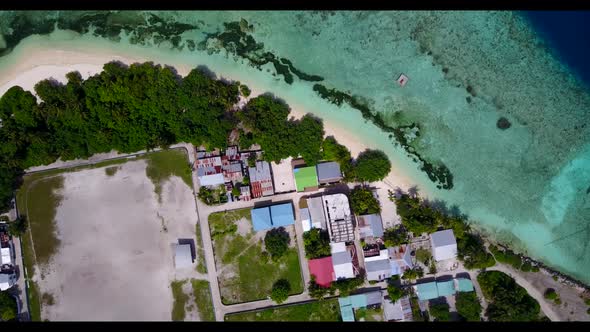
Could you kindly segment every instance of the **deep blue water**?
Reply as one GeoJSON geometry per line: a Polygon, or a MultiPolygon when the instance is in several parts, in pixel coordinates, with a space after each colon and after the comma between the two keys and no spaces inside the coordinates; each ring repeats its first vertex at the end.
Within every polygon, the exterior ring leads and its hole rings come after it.
{"type": "Polygon", "coordinates": [[[580,78],[590,87],[590,11],[528,11],[523,14],[530,22],[539,35],[546,41],[564,63],[580,78]]]}

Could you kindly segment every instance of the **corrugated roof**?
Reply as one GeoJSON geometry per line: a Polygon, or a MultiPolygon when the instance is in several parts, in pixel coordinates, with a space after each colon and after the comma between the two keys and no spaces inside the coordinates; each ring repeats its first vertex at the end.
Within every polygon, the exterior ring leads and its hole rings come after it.
{"type": "Polygon", "coordinates": [[[382,295],[381,291],[372,291],[374,292],[369,292],[364,294],[366,297],[367,306],[375,305],[383,303],[382,302],[382,295]]]}
{"type": "Polygon", "coordinates": [[[462,292],[467,292],[474,291],[474,287],[472,281],[468,279],[464,278],[457,278],[456,280],[455,278],[457,285],[457,291],[462,292]]]}
{"type": "Polygon", "coordinates": [[[362,233],[363,237],[370,237],[368,236],[377,237],[382,237],[384,232],[383,227],[381,216],[378,214],[372,214],[368,215],[363,215],[358,217],[359,225],[364,225],[358,229],[362,233]]]}
{"type": "Polygon", "coordinates": [[[294,220],[293,207],[291,203],[282,203],[284,204],[273,205],[270,207],[270,211],[272,226],[275,227],[285,226],[294,224],[294,220]]]}
{"type": "Polygon", "coordinates": [[[317,165],[317,177],[320,182],[325,181],[331,181],[338,180],[342,178],[342,174],[340,170],[340,165],[336,162],[326,162],[317,165]]]}
{"type": "Polygon", "coordinates": [[[448,280],[450,281],[438,282],[436,283],[439,296],[449,296],[455,294],[455,288],[454,281],[452,280],[448,280]]]}
{"type": "Polygon", "coordinates": [[[271,228],[273,227],[271,220],[270,209],[267,207],[262,207],[260,208],[255,208],[251,210],[251,215],[253,227],[254,231],[258,232],[259,231],[271,228]]]}
{"type": "Polygon", "coordinates": [[[325,258],[313,259],[309,260],[308,263],[310,274],[315,276],[316,283],[321,286],[326,287],[330,287],[331,283],[335,279],[335,275],[332,261],[332,257],[323,257],[325,258]]]}
{"type": "Polygon", "coordinates": [[[249,167],[249,171],[250,181],[252,182],[268,180],[272,180],[271,174],[270,165],[268,162],[264,161],[257,161],[256,163],[256,167],[249,167]]]}
{"type": "Polygon", "coordinates": [[[322,197],[314,197],[312,198],[308,198],[307,201],[309,211],[312,223],[317,224],[317,223],[321,224],[321,229],[326,229],[326,221],[324,212],[323,207],[322,197]]]}
{"type": "Polygon", "coordinates": [[[302,167],[294,169],[294,174],[297,190],[298,192],[304,191],[308,187],[314,187],[318,186],[318,180],[317,176],[316,167],[312,166],[302,167]]]}
{"type": "Polygon", "coordinates": [[[209,175],[199,176],[199,182],[201,186],[212,186],[224,184],[225,182],[223,174],[219,173],[217,174],[209,175]]]}
{"type": "Polygon", "coordinates": [[[351,306],[341,306],[340,309],[343,322],[354,322],[355,320],[353,310],[351,306]]]}
{"type": "Polygon", "coordinates": [[[352,263],[352,258],[348,252],[346,251],[342,252],[337,252],[332,254],[332,260],[334,265],[338,265],[352,263]]]}
{"type": "Polygon", "coordinates": [[[390,270],[390,264],[388,259],[381,259],[383,260],[370,261],[365,263],[366,271],[369,272],[389,272],[390,270]]]}

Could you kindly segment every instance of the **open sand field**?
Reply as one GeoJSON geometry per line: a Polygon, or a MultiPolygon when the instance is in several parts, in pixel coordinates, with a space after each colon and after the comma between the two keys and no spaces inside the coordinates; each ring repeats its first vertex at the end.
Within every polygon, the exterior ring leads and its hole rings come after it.
{"type": "MultiPolygon", "coordinates": [[[[116,173],[108,175],[104,167],[63,174],[63,187],[59,193],[62,198],[55,217],[56,230],[60,246],[42,275],[37,272],[35,276],[41,294],[51,294],[54,304],[42,306],[41,317],[50,321],[73,320],[80,321],[99,320],[170,320],[173,300],[170,284],[176,277],[173,246],[180,237],[194,239],[195,222],[197,218],[192,190],[178,177],[172,176],[162,184],[162,203],[158,202],[153,183],[146,175],[146,160],[136,160],[117,166],[116,173]]],[[[199,277],[196,271],[194,277],[199,277]]]]}

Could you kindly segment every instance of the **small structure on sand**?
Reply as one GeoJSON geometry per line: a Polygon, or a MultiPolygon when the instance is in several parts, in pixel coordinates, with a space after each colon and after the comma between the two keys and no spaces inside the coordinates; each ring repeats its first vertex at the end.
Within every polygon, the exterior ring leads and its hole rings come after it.
{"type": "Polygon", "coordinates": [[[191,266],[193,262],[192,257],[192,253],[190,244],[177,244],[175,250],[175,264],[177,269],[185,268],[191,266]]]}

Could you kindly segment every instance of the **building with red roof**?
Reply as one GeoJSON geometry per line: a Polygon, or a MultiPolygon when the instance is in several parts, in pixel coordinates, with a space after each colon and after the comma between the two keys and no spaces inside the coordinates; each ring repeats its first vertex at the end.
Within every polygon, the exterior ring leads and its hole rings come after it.
{"type": "Polygon", "coordinates": [[[331,256],[322,258],[308,260],[309,269],[311,275],[315,276],[315,280],[317,284],[323,287],[330,287],[332,281],[336,280],[331,256]]]}

